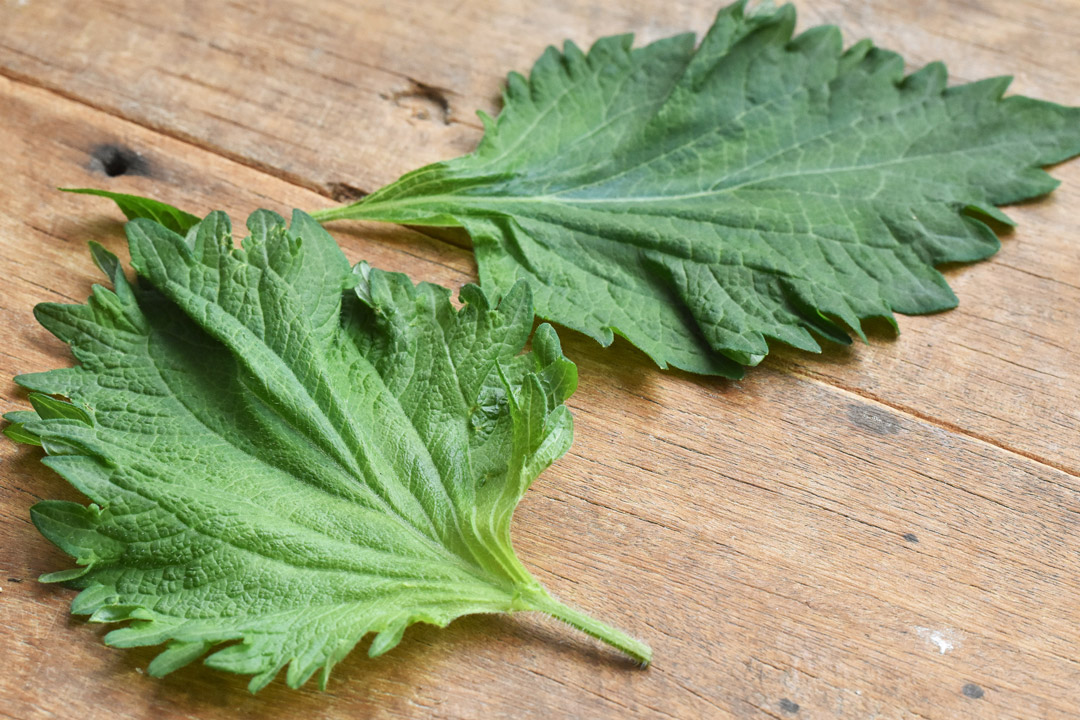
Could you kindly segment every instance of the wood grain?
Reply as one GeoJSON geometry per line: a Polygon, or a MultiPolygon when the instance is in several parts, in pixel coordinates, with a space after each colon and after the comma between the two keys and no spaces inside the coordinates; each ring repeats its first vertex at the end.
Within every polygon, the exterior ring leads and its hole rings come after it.
{"type": "MultiPolygon", "coordinates": [[[[45,87],[340,200],[372,190],[421,165],[470,151],[481,135],[475,109],[496,113],[502,79],[510,68],[525,71],[544,46],[570,37],[584,47],[601,35],[633,30],[643,42],[690,29],[704,32],[717,6],[700,0],[597,5],[580,0],[509,3],[504,0],[449,4],[427,0],[408,2],[155,3],[61,0],[7,4],[0,12],[8,31],[0,36],[0,73],[45,87]]],[[[1063,397],[1080,397],[1070,354],[1080,341],[1080,327],[1072,311],[1080,300],[1080,262],[1070,209],[1080,201],[1080,164],[1071,163],[1055,171],[1065,185],[1051,198],[1010,211],[1021,222],[996,261],[949,272],[963,306],[948,316],[902,322],[903,338],[893,344],[876,335],[874,351],[832,349],[822,363],[803,353],[772,361],[1073,472],[1080,472],[1080,444],[1066,438],[1080,434],[1080,414],[1063,397]]],[[[798,2],[801,28],[828,22],[840,25],[849,41],[866,36],[903,54],[912,67],[946,59],[955,82],[1012,73],[1015,91],[1065,103],[1080,104],[1074,68],[1080,63],[1080,4],[1077,0],[956,2],[868,0],[854,2],[798,2]]]]}
{"type": "MultiPolygon", "coordinates": [[[[577,438],[572,452],[537,481],[516,517],[515,543],[524,561],[561,598],[629,629],[654,645],[656,664],[642,672],[557,623],[533,616],[465,618],[445,630],[412,628],[400,648],[373,662],[358,651],[336,669],[328,693],[274,684],[252,698],[241,679],[193,666],[160,681],[141,674],[153,653],[104,648],[101,628],[68,617],[69,592],[33,579],[68,562],[28,524],[28,507],[41,498],[79,498],[27,448],[0,447],[0,718],[284,717],[1069,718],[1080,704],[1080,458],[1077,372],[1071,354],[1080,339],[1080,257],[1074,244],[1080,170],[1075,163],[1055,170],[1066,183],[1052,198],[1012,210],[1021,225],[991,262],[948,272],[964,304],[951,314],[902,320],[903,336],[814,358],[784,351],[738,384],[655,371],[641,354],[619,341],[606,352],[581,336],[564,332],[565,352],[579,363],[582,385],[571,401],[577,438]]],[[[37,301],[83,299],[96,278],[84,242],[94,238],[121,252],[118,214],[103,201],[54,193],[56,185],[92,185],[155,195],[195,211],[322,206],[330,194],[374,187],[423,162],[466,151],[477,139],[470,108],[492,108],[500,77],[508,67],[524,69],[545,43],[569,36],[581,42],[632,27],[645,39],[705,26],[715,8],[700,2],[648,2],[620,8],[586,7],[584,3],[297,3],[169,4],[34,2],[0,5],[0,118],[0,265],[3,344],[0,410],[26,405],[9,376],[71,362],[63,346],[35,324],[29,310],[37,301]],[[116,150],[131,151],[139,174],[105,175],[116,150]]],[[[920,63],[945,56],[957,77],[968,79],[1014,70],[1022,91],[1076,103],[1077,5],[1059,0],[1041,3],[801,3],[803,25],[839,21],[852,38],[868,34],[920,63]]],[[[468,252],[403,228],[356,226],[334,230],[349,257],[452,286],[476,277],[468,252]]]]}

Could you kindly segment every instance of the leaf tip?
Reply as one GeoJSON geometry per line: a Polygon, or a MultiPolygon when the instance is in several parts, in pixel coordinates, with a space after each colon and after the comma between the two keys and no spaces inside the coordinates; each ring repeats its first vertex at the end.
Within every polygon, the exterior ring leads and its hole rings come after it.
{"type": "Polygon", "coordinates": [[[377,633],[368,649],[368,656],[372,658],[378,657],[393,649],[401,642],[407,623],[401,622],[391,625],[382,631],[377,633]]]}

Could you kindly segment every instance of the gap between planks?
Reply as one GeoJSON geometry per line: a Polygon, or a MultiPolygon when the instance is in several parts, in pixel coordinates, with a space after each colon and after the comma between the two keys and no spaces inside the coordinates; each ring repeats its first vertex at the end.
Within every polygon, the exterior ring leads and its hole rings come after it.
{"type": "MultiPolygon", "coordinates": [[[[114,112],[112,109],[70,92],[61,87],[45,83],[29,75],[0,66],[0,76],[10,81],[49,93],[66,101],[80,105],[195,148],[218,156],[242,166],[311,192],[337,203],[330,188],[308,180],[302,176],[227,150],[222,147],[208,144],[196,136],[168,127],[114,112]]],[[[410,226],[410,230],[455,247],[465,247],[451,242],[444,236],[437,234],[433,229],[420,226],[410,226]]],[[[366,195],[374,191],[361,188],[353,188],[366,195]]],[[[6,50],[25,55],[19,50],[5,46],[6,50]]]]}
{"type": "Polygon", "coordinates": [[[1063,473],[1070,477],[1080,479],[1079,475],[1064,465],[1030,452],[1000,442],[976,432],[965,429],[944,419],[934,417],[910,407],[886,399],[869,392],[836,380],[826,380],[811,372],[782,367],[776,369],[781,372],[820,386],[830,387],[844,393],[879,405],[899,414],[933,425],[949,432],[1001,450],[1063,473]]]}
{"type": "MultiPolygon", "coordinates": [[[[60,87],[44,83],[28,75],[12,71],[8,68],[0,66],[0,76],[16,83],[47,92],[64,100],[80,105],[171,139],[224,158],[237,164],[333,200],[328,189],[307,181],[302,176],[279,169],[218,147],[205,144],[193,135],[181,132],[174,129],[115,113],[106,107],[74,94],[60,87]]],[[[25,54],[11,48],[4,48],[10,51],[25,54]]]]}
{"type": "MultiPolygon", "coordinates": [[[[114,112],[107,108],[61,88],[41,82],[28,75],[0,67],[0,76],[14,82],[52,94],[66,101],[87,107],[101,113],[220,157],[278,180],[317,194],[334,201],[331,191],[294,173],[289,173],[270,165],[258,162],[244,156],[207,143],[190,134],[114,112]]],[[[811,372],[798,370],[788,367],[779,367],[778,371],[817,385],[833,388],[845,394],[878,404],[900,414],[935,426],[955,435],[971,439],[1079,479],[1078,475],[1062,464],[1030,452],[994,440],[979,433],[967,430],[946,420],[928,415],[912,408],[835,380],[826,380],[811,372]]],[[[425,228],[409,226],[411,229],[452,247],[461,247],[434,232],[425,232],[425,228]]],[[[369,194],[372,190],[358,189],[369,194]]]]}

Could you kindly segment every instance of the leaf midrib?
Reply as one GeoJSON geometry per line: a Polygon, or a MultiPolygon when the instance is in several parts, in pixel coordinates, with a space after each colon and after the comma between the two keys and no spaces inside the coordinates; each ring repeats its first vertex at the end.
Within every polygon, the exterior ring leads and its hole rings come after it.
{"type": "MultiPolygon", "coordinates": [[[[564,193],[580,191],[583,186],[568,188],[553,194],[539,195],[463,195],[447,193],[376,202],[366,207],[374,207],[374,211],[366,212],[363,204],[359,205],[357,215],[366,219],[379,219],[379,210],[418,207],[422,208],[442,202],[451,207],[485,208],[490,205],[514,204],[519,205],[606,205],[662,203],[706,197],[716,197],[765,182],[780,181],[788,179],[875,170],[927,159],[931,155],[921,154],[877,163],[800,171],[754,178],[737,184],[704,191],[676,195],[626,196],[613,196],[593,198],[568,197],[564,193]]],[[[1011,146],[1016,143],[996,143],[989,145],[982,145],[975,149],[968,147],[935,153],[934,157],[981,152],[1011,146]]],[[[800,146],[792,146],[784,151],[796,149],[800,146]]],[[[411,217],[409,222],[421,222],[411,217]]]]}
{"type": "MultiPolygon", "coordinates": [[[[345,475],[352,478],[364,487],[369,489],[388,517],[392,518],[424,544],[435,550],[435,554],[453,562],[463,568],[471,575],[497,588],[503,585],[483,567],[471,564],[437,540],[427,535],[401,515],[383,496],[363,480],[364,475],[356,464],[347,449],[343,454],[340,446],[330,438],[331,445],[337,447],[338,453],[329,454],[319,443],[312,442],[309,433],[298,427],[285,416],[275,413],[284,424],[295,429],[298,434],[312,443],[312,447],[322,453],[339,466],[345,475]],[[344,454],[345,462],[338,456],[344,454]]],[[[254,341],[262,345],[270,355],[283,367],[290,377],[294,378],[298,387],[302,388],[305,396],[311,401],[311,405],[316,408],[322,421],[334,430],[334,435],[344,448],[349,448],[349,444],[336,430],[336,426],[326,417],[324,408],[311,397],[306,386],[297,379],[291,367],[286,363],[245,325],[238,319],[218,304],[190,291],[186,287],[171,280],[166,280],[173,292],[184,295],[193,300],[217,309],[235,322],[243,332],[251,336],[254,341]]],[[[329,394],[340,408],[341,401],[331,384],[327,383],[320,366],[319,378],[326,384],[329,394]]],[[[391,468],[390,476],[395,478],[396,474],[392,471],[393,465],[387,461],[381,453],[377,454],[384,466],[391,468]]],[[[353,435],[357,432],[353,427],[352,418],[344,412],[353,435]]],[[[385,389],[381,376],[367,363],[369,369],[378,379],[385,389]]],[[[419,505],[431,523],[431,518],[421,501],[419,505]]],[[[228,350],[239,360],[240,354],[228,350]]],[[[219,338],[215,338],[227,348],[229,347],[219,338]]],[[[359,361],[367,362],[362,356],[358,356],[359,361]]],[[[192,412],[185,404],[185,411],[192,412]]],[[[461,527],[455,523],[460,534],[461,527]]],[[[161,374],[155,362],[154,367],[161,374]]],[[[328,492],[321,488],[316,488],[323,492],[328,492]]],[[[214,435],[221,436],[211,429],[214,435]]],[[[147,352],[148,357],[153,357],[147,352]]],[[[434,523],[432,529],[434,533],[434,523]]]]}

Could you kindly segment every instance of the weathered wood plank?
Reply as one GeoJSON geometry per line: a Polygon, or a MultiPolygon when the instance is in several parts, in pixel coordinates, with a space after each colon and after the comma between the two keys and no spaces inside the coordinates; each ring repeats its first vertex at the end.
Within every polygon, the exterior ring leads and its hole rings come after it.
{"type": "MultiPolygon", "coordinates": [[[[641,43],[687,30],[705,31],[718,5],[698,0],[599,5],[578,0],[527,3],[481,2],[449,4],[426,0],[418,2],[224,3],[148,4],[125,0],[7,3],[0,11],[8,31],[0,40],[0,67],[136,121],[179,134],[329,192],[339,182],[369,191],[420,165],[470,150],[480,135],[475,110],[498,111],[501,82],[509,70],[525,71],[545,47],[569,38],[586,47],[599,36],[634,31],[641,43]]],[[[1077,91],[1067,70],[1075,60],[1080,21],[1070,0],[1052,0],[1039,5],[1001,0],[950,3],[869,1],[854,4],[831,0],[817,3],[798,2],[801,28],[826,22],[840,25],[850,40],[870,36],[881,45],[902,51],[913,67],[944,58],[957,81],[1010,73],[1017,76],[1016,91],[1075,103],[1077,91]]]]}
{"type": "Polygon", "coordinates": [[[1080,344],[1080,234],[1074,209],[1080,204],[1080,163],[1056,171],[1066,182],[1051,196],[1034,204],[1008,209],[1021,227],[1005,236],[1000,254],[986,262],[945,272],[961,303],[956,310],[930,316],[900,318],[901,336],[893,337],[888,329],[872,336],[871,347],[858,343],[846,348],[830,347],[820,357],[783,348],[766,363],[828,382],[1077,474],[1080,470],[1080,412],[1080,375],[1077,371],[1076,351],[1080,344]]]}
{"type": "MultiPolygon", "coordinates": [[[[643,356],[622,344],[606,352],[579,336],[570,336],[565,351],[579,362],[582,386],[571,402],[578,434],[572,453],[539,479],[518,512],[515,537],[520,554],[555,593],[650,640],[656,652],[656,665],[643,672],[557,624],[533,617],[464,619],[447,629],[413,628],[400,648],[374,662],[359,651],[338,667],[328,693],[288,690],[279,681],[252,698],[241,679],[194,666],[160,681],[140,674],[153,653],[112,650],[100,644],[104,630],[67,617],[68,591],[34,582],[37,575],[67,563],[27,522],[28,508],[41,497],[77,499],[61,480],[37,463],[37,451],[0,443],[0,605],[0,708],[11,717],[350,717],[786,717],[1066,718],[1080,701],[1080,553],[1080,478],[834,387],[764,367],[739,384],[652,371],[643,356]]],[[[111,142],[140,149],[151,177],[125,176],[116,189],[156,193],[193,210],[223,207],[240,215],[258,203],[280,211],[315,200],[312,193],[209,153],[22,84],[0,81],[0,132],[12,149],[0,159],[0,272],[5,376],[69,362],[63,348],[30,318],[33,302],[83,297],[96,278],[82,243],[93,237],[120,251],[116,213],[94,207],[94,199],[50,193],[51,186],[96,184],[103,176],[87,149],[111,142]]],[[[348,256],[455,286],[474,273],[466,251],[395,230],[340,235],[348,256]]],[[[0,410],[25,405],[22,394],[7,380],[0,380],[0,410]]]]}
{"type": "MultiPolygon", "coordinates": [[[[131,0],[86,2],[8,3],[0,7],[0,72],[42,85],[331,196],[346,198],[356,189],[371,190],[420,165],[469,151],[481,135],[473,110],[497,111],[501,81],[508,69],[526,70],[544,46],[570,37],[583,46],[602,35],[634,29],[642,42],[689,29],[704,32],[717,5],[699,0],[598,5],[581,0],[535,3],[478,2],[449,4],[436,2],[137,3],[131,0]]],[[[769,363],[832,383],[1075,473],[1080,471],[1080,417],[1075,409],[1080,387],[1070,350],[1080,344],[1080,256],[1074,242],[1080,231],[1071,209],[1080,201],[1080,162],[1054,171],[1066,183],[1052,198],[1012,210],[1022,227],[1006,238],[1003,253],[991,262],[949,272],[963,304],[959,311],[931,318],[902,319],[903,337],[892,344],[877,337],[874,348],[832,349],[823,361],[790,351],[769,363]]],[[[1014,91],[1080,105],[1073,69],[1080,63],[1080,16],[1074,0],[1017,3],[1004,0],[956,3],[824,0],[798,3],[802,28],[826,22],[840,24],[849,40],[866,36],[903,53],[913,67],[944,58],[956,81],[1015,73],[1014,91]]],[[[381,234],[405,243],[408,233],[381,234]]],[[[308,207],[328,204],[313,196],[308,207]]]]}

